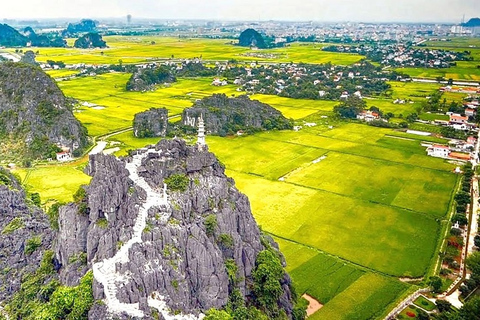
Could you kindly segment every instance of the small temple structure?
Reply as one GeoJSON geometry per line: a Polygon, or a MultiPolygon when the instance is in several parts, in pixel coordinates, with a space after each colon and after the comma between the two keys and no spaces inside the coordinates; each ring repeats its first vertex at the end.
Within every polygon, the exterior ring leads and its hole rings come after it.
{"type": "Polygon", "coordinates": [[[198,128],[197,145],[199,150],[205,150],[206,145],[205,134],[205,130],[203,117],[201,114],[198,123],[198,128]]]}

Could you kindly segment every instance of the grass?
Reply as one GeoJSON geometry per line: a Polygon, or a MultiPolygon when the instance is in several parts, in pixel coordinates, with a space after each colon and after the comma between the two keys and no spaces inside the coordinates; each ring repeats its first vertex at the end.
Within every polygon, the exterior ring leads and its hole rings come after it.
{"type": "Polygon", "coordinates": [[[74,165],[60,165],[56,166],[40,166],[29,169],[16,169],[15,172],[26,177],[23,183],[32,192],[38,192],[40,195],[43,202],[53,199],[60,202],[69,202],[73,200],[73,195],[80,185],[89,183],[91,178],[82,172],[82,169],[74,165]]]}
{"type": "Polygon", "coordinates": [[[457,178],[451,171],[454,166],[443,160],[427,157],[419,139],[397,139],[391,134],[408,135],[388,129],[379,129],[360,124],[337,124],[331,131],[315,127],[297,132],[286,131],[261,133],[254,136],[230,138],[208,137],[207,141],[210,148],[226,166],[241,190],[249,196],[256,219],[266,231],[340,257],[371,269],[394,275],[421,276],[426,270],[433,257],[440,227],[439,220],[445,216],[449,203],[450,195],[457,178]],[[361,248],[372,248],[366,255],[361,248]]]}
{"type": "Polygon", "coordinates": [[[441,120],[449,120],[449,116],[448,116],[445,114],[427,113],[423,113],[419,115],[419,118],[422,120],[430,121],[441,120]]]}
{"type": "Polygon", "coordinates": [[[289,245],[278,239],[274,239],[280,244],[282,252],[285,254],[288,264],[292,260],[297,260],[296,255],[306,255],[302,252],[307,250],[308,254],[313,254],[312,257],[295,268],[289,270],[289,274],[293,279],[296,285],[296,289],[299,294],[307,293],[323,304],[327,303],[333,298],[347,288],[365,273],[357,268],[338,259],[315,251],[307,247],[294,244],[289,244],[295,247],[296,250],[283,249],[289,245]]]}
{"type": "Polygon", "coordinates": [[[47,70],[46,73],[52,77],[57,79],[58,78],[68,77],[79,73],[75,70],[61,69],[57,69],[59,70],[47,70]]]}
{"type": "Polygon", "coordinates": [[[374,319],[382,315],[385,306],[392,302],[408,288],[406,284],[376,274],[368,273],[361,277],[345,290],[339,294],[321,309],[309,318],[313,320],[328,319],[374,319]]]}
{"type": "Polygon", "coordinates": [[[480,61],[458,61],[457,66],[448,68],[399,68],[395,70],[407,74],[413,77],[435,79],[438,77],[442,77],[446,79],[476,81],[480,81],[480,70],[475,67],[480,64],[480,61]]]}
{"type": "Polygon", "coordinates": [[[440,218],[445,215],[445,209],[448,205],[450,191],[455,182],[456,177],[453,173],[436,171],[428,169],[358,156],[329,152],[325,159],[295,172],[286,179],[287,182],[360,199],[408,209],[424,213],[440,218]]]}
{"type": "Polygon", "coordinates": [[[394,275],[419,276],[424,273],[432,257],[438,234],[439,224],[431,218],[407,210],[386,206],[290,184],[270,181],[262,178],[235,172],[228,172],[236,181],[238,188],[249,197],[256,220],[266,231],[344,258],[360,265],[394,275]],[[363,248],[369,248],[367,253],[363,248]]]}
{"type": "Polygon", "coordinates": [[[424,297],[425,296],[419,296],[413,303],[417,306],[422,308],[428,311],[432,311],[436,309],[436,305],[432,302],[424,297]]]}
{"type": "Polygon", "coordinates": [[[285,117],[295,119],[295,120],[304,118],[310,115],[320,112],[323,114],[331,114],[334,106],[339,103],[335,101],[313,100],[301,99],[294,99],[270,95],[254,94],[256,95],[251,96],[251,99],[260,101],[268,104],[280,111],[285,117]]]}
{"type": "Polygon", "coordinates": [[[110,48],[98,49],[52,48],[34,48],[34,51],[39,51],[35,58],[39,62],[45,62],[49,60],[62,61],[67,64],[73,64],[82,63],[99,65],[100,64],[117,64],[120,60],[124,63],[138,63],[162,59],[190,59],[198,57],[213,61],[235,59],[239,61],[268,61],[285,62],[324,63],[330,62],[334,64],[349,65],[357,62],[364,57],[357,54],[346,54],[321,51],[323,45],[312,43],[294,43],[284,48],[269,49],[253,51],[248,48],[233,45],[231,40],[222,39],[179,38],[155,36],[108,36],[104,38],[110,48]]]}

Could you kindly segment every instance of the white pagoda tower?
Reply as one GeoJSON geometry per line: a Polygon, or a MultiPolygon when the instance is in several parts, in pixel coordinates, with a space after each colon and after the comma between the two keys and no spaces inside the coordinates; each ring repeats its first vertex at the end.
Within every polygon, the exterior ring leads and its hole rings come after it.
{"type": "Polygon", "coordinates": [[[204,150],[206,145],[205,134],[205,129],[204,124],[203,117],[201,114],[198,123],[198,132],[197,145],[199,149],[200,150],[204,150]]]}

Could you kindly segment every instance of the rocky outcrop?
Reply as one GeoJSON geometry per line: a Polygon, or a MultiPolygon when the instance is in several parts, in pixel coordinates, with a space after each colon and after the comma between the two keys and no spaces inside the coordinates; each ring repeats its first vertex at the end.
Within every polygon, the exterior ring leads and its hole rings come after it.
{"type": "Polygon", "coordinates": [[[214,94],[213,96],[205,98],[195,103],[193,107],[184,109],[182,116],[182,124],[187,126],[198,127],[198,119],[201,115],[205,122],[205,126],[207,133],[223,136],[227,134],[233,134],[240,130],[251,132],[263,130],[282,129],[292,129],[292,122],[284,117],[279,111],[264,103],[254,100],[250,100],[249,96],[242,96],[235,98],[229,98],[224,94],[214,94]]]}
{"type": "MultiPolygon", "coordinates": [[[[57,258],[62,264],[61,274],[68,274],[71,269],[68,257],[85,252],[88,264],[93,270],[95,299],[104,301],[95,304],[88,316],[93,319],[107,319],[114,316],[121,319],[140,318],[152,318],[155,313],[162,319],[198,319],[201,313],[211,308],[223,308],[227,303],[230,295],[235,289],[249,303],[255,300],[252,290],[252,273],[255,268],[256,257],[265,247],[258,227],[251,213],[248,199],[235,188],[234,181],[226,176],[222,166],[213,154],[195,146],[187,146],[183,140],[161,140],[158,144],[134,152],[126,159],[118,159],[112,156],[92,155],[86,170],[93,178],[87,189],[85,198],[60,210],[59,224],[62,241],[58,241],[57,258]],[[89,216],[77,215],[80,210],[89,216]],[[236,280],[232,283],[232,269],[236,280]]],[[[290,316],[292,308],[289,276],[285,273],[282,282],[284,292],[276,303],[290,316]]],[[[69,279],[72,283],[76,283],[75,279],[69,279]]]]}
{"type": "Polygon", "coordinates": [[[88,143],[86,130],[72,114],[72,105],[67,100],[53,79],[35,66],[17,63],[2,63],[0,67],[0,150],[3,157],[10,157],[14,159],[19,157],[38,158],[55,158],[55,153],[59,151],[59,147],[68,147],[71,151],[79,153],[88,143]]]}
{"type": "Polygon", "coordinates": [[[47,216],[39,209],[27,201],[25,193],[16,179],[4,169],[0,168],[0,286],[0,302],[10,299],[20,289],[20,285],[26,276],[34,272],[40,264],[45,250],[51,249],[54,237],[54,233],[50,228],[47,216]]]}
{"type": "Polygon", "coordinates": [[[22,57],[20,61],[22,63],[34,65],[38,65],[38,64],[35,59],[35,53],[31,50],[27,50],[22,57]]]}
{"type": "Polygon", "coordinates": [[[151,137],[165,137],[167,133],[168,119],[168,110],[165,108],[151,108],[151,109],[141,113],[135,114],[133,124],[133,131],[135,136],[140,138],[151,137]]]}
{"type": "Polygon", "coordinates": [[[97,33],[91,32],[90,32],[78,38],[74,43],[74,47],[77,48],[87,49],[94,48],[106,48],[107,46],[106,42],[102,39],[102,36],[97,33]]]}
{"type": "Polygon", "coordinates": [[[245,30],[240,34],[239,39],[239,45],[241,46],[250,47],[265,48],[267,47],[262,36],[255,30],[251,28],[245,30]]]}
{"type": "Polygon", "coordinates": [[[164,66],[157,66],[153,65],[145,68],[138,68],[132,75],[128,81],[126,85],[127,91],[136,91],[143,92],[147,91],[154,90],[156,85],[161,84],[168,83],[172,83],[176,81],[176,78],[172,74],[170,70],[164,66]]]}

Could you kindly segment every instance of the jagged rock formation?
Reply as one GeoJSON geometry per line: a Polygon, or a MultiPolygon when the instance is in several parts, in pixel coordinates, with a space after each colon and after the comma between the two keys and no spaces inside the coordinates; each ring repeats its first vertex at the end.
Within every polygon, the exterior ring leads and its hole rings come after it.
{"type": "MultiPolygon", "coordinates": [[[[249,303],[254,303],[255,297],[252,293],[252,273],[255,268],[256,256],[266,248],[250,210],[248,199],[235,188],[233,180],[225,176],[224,169],[212,153],[187,146],[183,140],[161,140],[157,145],[142,149],[125,159],[118,159],[112,156],[98,155],[91,156],[87,171],[93,178],[82,199],[61,209],[59,216],[60,232],[56,256],[62,265],[60,272],[61,278],[68,283],[74,284],[79,281],[71,276],[73,269],[69,257],[86,253],[88,264],[93,270],[94,279],[93,290],[95,299],[105,303],[95,303],[89,314],[90,319],[110,319],[152,318],[157,314],[162,319],[199,319],[201,313],[211,308],[223,308],[234,290],[249,303]],[[238,279],[232,283],[231,277],[238,279]]],[[[279,281],[283,292],[277,301],[278,307],[290,316],[292,311],[292,301],[289,276],[285,272],[279,281]]]]}
{"type": "Polygon", "coordinates": [[[54,234],[50,227],[47,216],[38,208],[29,202],[26,198],[26,194],[21,187],[18,181],[10,174],[0,167],[0,279],[0,302],[4,301],[12,297],[20,288],[21,281],[29,274],[35,271],[38,267],[45,251],[51,249],[53,240],[54,234]]]}
{"type": "Polygon", "coordinates": [[[182,124],[194,127],[198,126],[197,120],[201,114],[204,120],[207,133],[220,135],[233,134],[240,130],[248,132],[253,132],[261,130],[284,129],[292,129],[292,122],[284,117],[279,111],[264,103],[254,100],[250,100],[249,96],[242,96],[235,98],[229,98],[223,94],[214,94],[213,96],[205,98],[195,103],[193,107],[184,109],[182,116],[182,124]]]}
{"type": "Polygon", "coordinates": [[[55,81],[37,67],[19,63],[1,63],[0,68],[0,151],[3,157],[55,158],[55,153],[59,151],[59,146],[70,148],[74,153],[78,153],[88,145],[87,131],[73,115],[71,105],[58,87],[55,81]]]}
{"type": "Polygon", "coordinates": [[[20,61],[22,63],[24,63],[34,65],[38,65],[38,64],[35,59],[35,53],[31,50],[29,50],[25,52],[20,61]]]}
{"type": "Polygon", "coordinates": [[[245,30],[240,34],[239,39],[239,44],[240,46],[249,47],[265,48],[267,47],[263,38],[257,31],[251,28],[245,30]]]}
{"type": "Polygon", "coordinates": [[[132,75],[128,81],[126,85],[127,91],[147,91],[155,89],[155,85],[159,84],[176,82],[175,76],[173,76],[170,70],[164,66],[153,67],[141,68],[137,69],[132,75]]]}
{"type": "Polygon", "coordinates": [[[76,48],[81,48],[85,49],[94,48],[106,48],[107,46],[105,41],[103,41],[102,36],[97,33],[90,32],[80,37],[75,41],[74,46],[76,48]]]}
{"type": "Polygon", "coordinates": [[[149,137],[165,137],[167,133],[168,119],[168,110],[165,108],[152,108],[144,112],[135,114],[133,124],[133,131],[135,136],[140,138],[149,137]]]}

